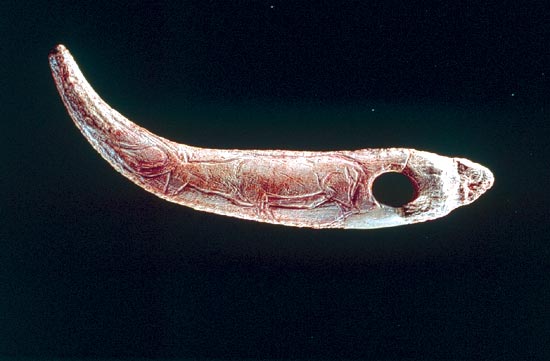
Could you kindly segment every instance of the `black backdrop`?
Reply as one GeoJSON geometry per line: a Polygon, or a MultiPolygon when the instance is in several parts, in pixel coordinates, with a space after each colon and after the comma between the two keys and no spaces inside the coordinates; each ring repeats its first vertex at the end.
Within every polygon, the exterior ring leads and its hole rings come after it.
{"type": "Polygon", "coordinates": [[[0,354],[6,356],[262,358],[500,358],[546,358],[550,341],[548,211],[549,28],[543,3],[490,2],[419,4],[413,1],[348,2],[220,1],[137,3],[55,1],[38,5],[31,2],[5,3],[0,14],[3,55],[1,61],[2,191],[0,241],[0,354]],[[493,189],[473,204],[434,222],[390,229],[320,231],[273,226],[207,214],[165,202],[137,188],[110,168],[90,147],[71,122],[57,94],[48,69],[47,53],[57,42],[66,44],[95,88],[113,107],[154,132],[176,141],[205,147],[320,150],[399,146],[470,158],[491,168],[497,180],[493,189]]]}

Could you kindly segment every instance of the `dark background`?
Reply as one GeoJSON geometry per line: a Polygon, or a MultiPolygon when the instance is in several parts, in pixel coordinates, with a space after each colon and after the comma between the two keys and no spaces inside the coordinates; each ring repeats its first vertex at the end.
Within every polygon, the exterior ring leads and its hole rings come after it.
{"type": "Polygon", "coordinates": [[[6,2],[0,12],[2,125],[0,263],[0,356],[263,358],[476,359],[548,358],[550,339],[548,120],[550,105],[550,28],[544,2],[480,1],[469,2],[361,1],[232,1],[124,2],[6,2]],[[68,46],[93,86],[113,107],[153,132],[179,142],[205,147],[320,150],[397,146],[465,157],[490,167],[496,177],[495,187],[476,202],[434,222],[379,230],[313,230],[275,226],[202,213],[161,200],[125,180],[97,155],[74,127],[59,98],[49,72],[46,53],[59,42],[68,46]]]}

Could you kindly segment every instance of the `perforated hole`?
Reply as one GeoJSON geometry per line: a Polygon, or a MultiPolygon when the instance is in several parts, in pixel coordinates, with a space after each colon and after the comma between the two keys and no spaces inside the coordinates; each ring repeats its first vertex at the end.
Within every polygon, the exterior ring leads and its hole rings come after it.
{"type": "Polygon", "coordinates": [[[411,180],[406,176],[400,173],[388,172],[389,173],[384,173],[377,177],[374,181],[372,189],[375,199],[380,203],[393,207],[400,207],[408,203],[413,200],[416,194],[415,188],[411,180]]]}

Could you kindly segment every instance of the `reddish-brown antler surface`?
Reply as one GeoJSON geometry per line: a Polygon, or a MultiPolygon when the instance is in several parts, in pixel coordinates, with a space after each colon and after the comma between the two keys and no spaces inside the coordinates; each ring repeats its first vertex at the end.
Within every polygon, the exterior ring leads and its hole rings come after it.
{"type": "Polygon", "coordinates": [[[50,66],[58,91],[73,121],[93,147],[119,172],[144,189],[164,199],[200,210],[241,218],[291,226],[321,228],[379,228],[421,222],[444,216],[457,207],[471,203],[493,185],[493,174],[486,168],[463,158],[452,158],[412,149],[400,148],[321,152],[274,150],[224,150],[199,148],[173,142],[153,134],[124,117],[102,100],[87,82],[68,50],[59,44],[49,55],[50,66]],[[385,172],[400,172],[409,177],[416,187],[416,198],[403,206],[396,208],[380,204],[372,195],[372,185],[375,178],[385,172]]]}

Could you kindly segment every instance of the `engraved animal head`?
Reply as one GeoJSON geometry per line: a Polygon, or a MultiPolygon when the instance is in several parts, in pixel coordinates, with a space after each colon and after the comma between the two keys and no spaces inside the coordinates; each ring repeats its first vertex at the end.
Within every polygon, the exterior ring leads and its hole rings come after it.
{"type": "Polygon", "coordinates": [[[409,162],[403,172],[411,178],[417,185],[417,198],[401,208],[404,217],[410,221],[428,220],[440,217],[447,214],[456,208],[473,202],[492,186],[494,178],[491,172],[486,167],[465,159],[444,157],[431,153],[412,150],[409,162]]]}
{"type": "Polygon", "coordinates": [[[459,194],[459,200],[464,204],[468,204],[474,201],[489,189],[491,188],[494,182],[494,176],[487,168],[466,159],[459,158],[455,158],[455,161],[460,179],[459,194]]]}

